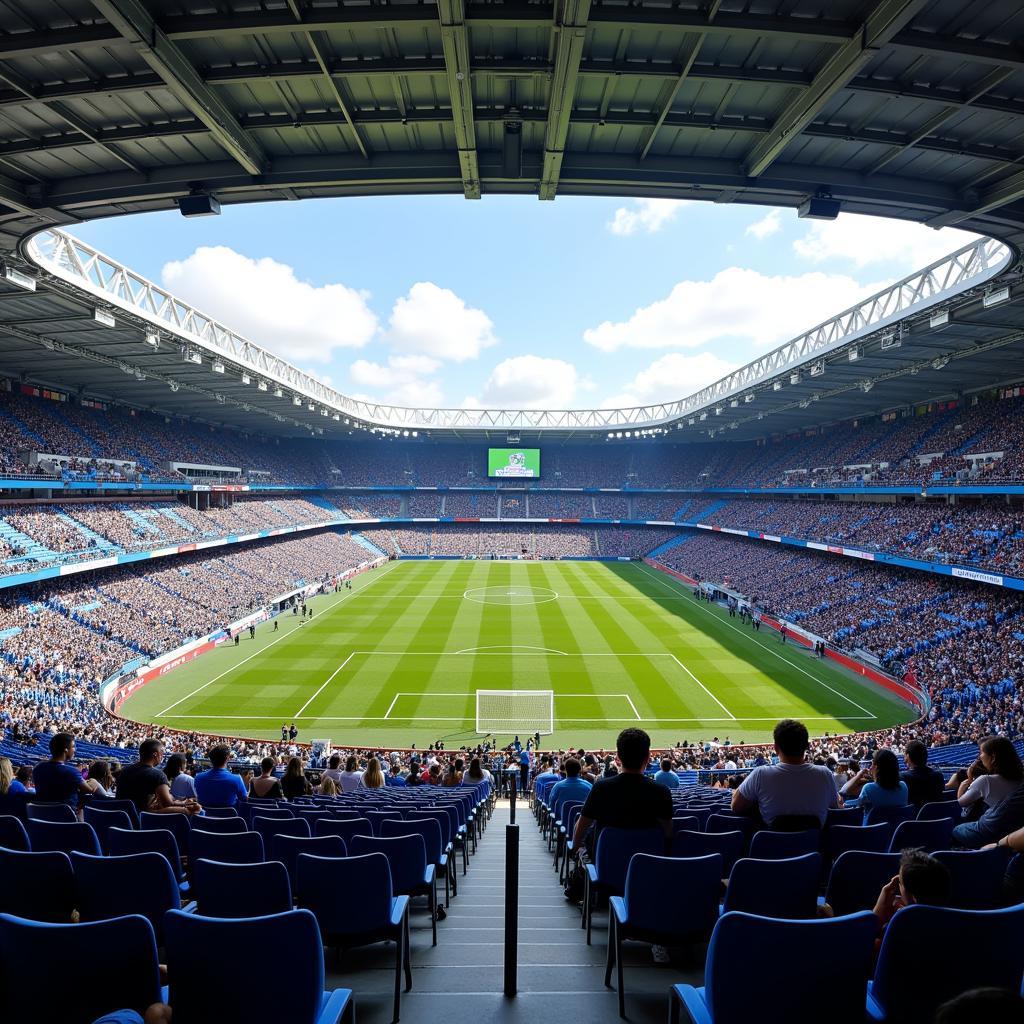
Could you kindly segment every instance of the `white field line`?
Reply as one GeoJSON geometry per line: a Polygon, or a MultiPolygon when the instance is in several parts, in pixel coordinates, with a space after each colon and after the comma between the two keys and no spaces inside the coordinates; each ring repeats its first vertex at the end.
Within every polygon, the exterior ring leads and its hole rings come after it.
{"type": "Polygon", "coordinates": [[[488,645],[464,649],[452,653],[459,654],[481,654],[515,652],[525,651],[539,653],[566,656],[566,652],[548,648],[529,645],[488,645]]]}
{"type": "MultiPolygon", "coordinates": [[[[632,718],[562,719],[573,722],[634,722],[638,721],[655,726],[665,723],[721,723],[734,722],[740,724],[760,722],[778,722],[778,715],[767,717],[737,718],[714,717],[710,718],[665,718],[643,719],[632,718]]],[[[464,723],[475,722],[474,718],[451,717],[426,719],[421,715],[408,717],[402,716],[393,716],[388,719],[378,716],[306,716],[312,721],[376,722],[397,721],[459,722],[464,723]]],[[[174,720],[231,721],[264,721],[279,722],[282,716],[213,716],[186,714],[188,715],[167,716],[174,720]]],[[[801,721],[835,721],[835,716],[804,716],[801,721]]],[[[865,716],[844,716],[852,720],[866,720],[865,716]]]]}
{"type": "MultiPolygon", "coordinates": [[[[747,632],[717,616],[714,617],[722,624],[733,630],[746,636],[753,642],[842,699],[862,712],[868,718],[877,720],[877,717],[861,705],[791,660],[785,657],[771,645],[763,643],[747,632]]],[[[677,594],[672,585],[665,580],[661,579],[662,574],[655,572],[641,564],[638,568],[655,579],[660,584],[677,594]]],[[[709,614],[714,614],[708,609],[702,609],[709,614]]]]}
{"type": "Polygon", "coordinates": [[[641,721],[641,717],[639,714],[633,701],[628,694],[622,694],[628,702],[635,716],[637,721],[641,721]]]}
{"type": "Polygon", "coordinates": [[[385,720],[389,718],[392,711],[394,707],[398,700],[402,695],[401,693],[397,693],[388,708],[384,716],[385,720]]]}
{"type": "Polygon", "coordinates": [[[736,716],[709,690],[707,686],[700,681],[692,671],[687,668],[685,664],[672,654],[673,659],[679,666],[731,719],[735,720],[736,716]]]}
{"type": "Polygon", "coordinates": [[[355,655],[356,652],[351,652],[348,656],[334,671],[306,702],[292,717],[297,718],[301,717],[305,710],[312,702],[342,670],[355,655]]]}
{"type": "MultiPolygon", "coordinates": [[[[154,717],[159,718],[225,676],[236,670],[249,661],[263,653],[271,647],[296,633],[303,623],[299,624],[264,646],[255,653],[232,665],[226,670],[170,705],[154,717]]],[[[401,563],[397,562],[391,568],[380,574],[363,587],[344,594],[337,600],[331,603],[326,610],[329,612],[346,600],[354,597],[366,590],[381,578],[389,573],[401,563]]]]}

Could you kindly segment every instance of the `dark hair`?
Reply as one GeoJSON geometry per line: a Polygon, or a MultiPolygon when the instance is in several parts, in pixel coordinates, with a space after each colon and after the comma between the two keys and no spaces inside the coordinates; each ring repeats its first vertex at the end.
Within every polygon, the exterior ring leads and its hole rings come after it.
{"type": "Polygon", "coordinates": [[[466,777],[475,781],[484,779],[484,777],[479,756],[473,756],[470,761],[468,771],[466,777]]]}
{"type": "Polygon", "coordinates": [[[88,770],[88,776],[91,780],[95,780],[106,788],[112,780],[112,775],[109,763],[104,760],[98,760],[91,763],[88,770]]]}
{"type": "Polygon", "coordinates": [[[210,749],[208,756],[212,766],[216,768],[223,768],[226,764],[230,756],[230,749],[225,745],[219,744],[210,749]]]}
{"type": "Polygon", "coordinates": [[[900,783],[898,759],[891,749],[885,748],[877,749],[872,758],[872,765],[875,770],[875,782],[884,789],[890,790],[898,788],[900,783]]]}
{"type": "Polygon", "coordinates": [[[991,987],[984,987],[962,993],[939,1007],[935,1019],[935,1024],[973,1024],[984,1020],[1002,1021],[1006,1024],[1024,1024],[1024,999],[1016,992],[1010,990],[991,987]]]}
{"type": "Polygon", "coordinates": [[[293,756],[288,760],[286,768],[285,776],[289,778],[296,777],[304,777],[302,762],[297,756],[293,756]]]}
{"type": "Polygon", "coordinates": [[[642,729],[632,727],[621,730],[616,741],[616,750],[624,769],[635,771],[644,769],[649,761],[651,741],[649,735],[642,729]]]}
{"type": "Polygon", "coordinates": [[[905,849],[901,856],[899,874],[904,887],[916,902],[936,906],[944,906],[948,904],[951,890],[951,876],[948,868],[940,861],[920,849],[905,849]]]}
{"type": "Polygon", "coordinates": [[[335,753],[331,755],[329,762],[329,769],[336,769],[340,766],[341,760],[340,755],[335,753]]]}
{"type": "Polygon", "coordinates": [[[907,744],[905,751],[905,760],[915,767],[923,767],[927,764],[928,758],[928,750],[926,745],[920,740],[914,740],[907,744]]]}
{"type": "Polygon", "coordinates": [[[163,745],[161,740],[152,737],[143,740],[139,747],[139,756],[140,762],[144,762],[153,758],[161,749],[163,745]]]}
{"type": "Polygon", "coordinates": [[[32,777],[32,770],[30,766],[24,765],[17,768],[14,774],[14,778],[24,783],[29,782],[32,777]]]}
{"type": "Polygon", "coordinates": [[[173,780],[183,772],[185,767],[185,758],[179,752],[171,755],[168,759],[164,770],[169,780],[173,780]]]}
{"type": "Polygon", "coordinates": [[[663,757],[660,762],[660,767],[662,771],[667,772],[672,771],[672,760],[667,757],[663,757]]]}
{"type": "Polygon", "coordinates": [[[994,759],[992,773],[1012,781],[1024,781],[1024,766],[1012,742],[1004,736],[992,736],[983,740],[980,745],[980,750],[994,759]]]}
{"type": "Polygon", "coordinates": [[[569,757],[563,762],[563,769],[567,778],[574,778],[579,776],[581,771],[581,765],[578,759],[569,757]]]}
{"type": "Polygon", "coordinates": [[[275,767],[275,763],[274,759],[268,756],[263,758],[260,763],[261,772],[264,774],[271,773],[275,767]]]}
{"type": "Polygon", "coordinates": [[[345,772],[352,772],[358,770],[358,759],[354,756],[350,755],[346,761],[345,772]]]}
{"type": "Polygon", "coordinates": [[[69,750],[74,741],[72,734],[64,732],[53,734],[49,742],[49,749],[52,757],[57,757],[62,755],[69,750]]]}
{"type": "Polygon", "coordinates": [[[792,719],[784,719],[776,724],[773,734],[774,743],[780,754],[792,758],[802,757],[806,752],[809,746],[809,737],[807,727],[802,723],[792,719]]]}

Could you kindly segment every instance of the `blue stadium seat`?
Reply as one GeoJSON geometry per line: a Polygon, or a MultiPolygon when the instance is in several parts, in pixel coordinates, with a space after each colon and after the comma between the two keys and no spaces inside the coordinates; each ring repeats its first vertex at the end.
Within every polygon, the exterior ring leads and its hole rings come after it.
{"type": "Polygon", "coordinates": [[[129,830],[113,828],[108,832],[109,853],[114,856],[121,856],[147,852],[160,854],[165,857],[182,892],[187,892],[188,887],[185,878],[177,842],[172,832],[163,829],[129,830]]]}
{"type": "Polygon", "coordinates": [[[354,1003],[349,988],[324,992],[324,957],[318,926],[313,913],[299,909],[279,914],[239,919],[210,918],[171,910],[166,917],[166,957],[170,984],[169,999],[174,1015],[174,1024],[208,1024],[212,1021],[286,1021],[290,1024],[354,1024],[354,1003]],[[253,950],[274,950],[276,969],[253,974],[253,950]]]}
{"type": "Polygon", "coordinates": [[[334,835],[339,836],[346,842],[346,846],[350,846],[352,838],[357,835],[373,836],[373,832],[369,821],[359,815],[358,817],[340,820],[336,818],[317,821],[314,830],[315,836],[334,835]]]}
{"type": "Polygon", "coordinates": [[[127,813],[121,810],[111,810],[101,809],[91,806],[85,806],[83,813],[84,821],[92,826],[96,834],[103,852],[108,852],[108,833],[111,828],[132,829],[132,823],[127,813]]]}
{"type": "Polygon", "coordinates": [[[918,811],[916,820],[925,820],[948,819],[956,824],[961,822],[963,818],[963,810],[955,799],[937,801],[923,804],[918,811]]]}
{"type": "Polygon", "coordinates": [[[196,829],[202,830],[208,833],[225,834],[235,834],[248,831],[248,827],[245,819],[239,816],[211,817],[204,814],[195,817],[191,822],[189,838],[191,844],[191,830],[196,829]]]}
{"type": "Polygon", "coordinates": [[[743,834],[739,831],[724,833],[712,833],[681,831],[673,834],[671,850],[673,857],[699,857],[714,853],[720,854],[722,858],[724,875],[728,875],[736,862],[742,855],[746,843],[743,834]]]}
{"type": "Polygon", "coordinates": [[[732,911],[721,917],[713,932],[708,949],[704,988],[675,984],[670,993],[669,1024],[679,1024],[681,1007],[696,1024],[735,1024],[742,1021],[755,1021],[759,1024],[794,1024],[826,1017],[831,1024],[863,1024],[866,981],[871,969],[878,919],[866,912],[843,917],[806,921],[777,920],[732,911]],[[742,965],[742,981],[738,984],[737,965],[742,965]]]}
{"type": "Polygon", "coordinates": [[[141,812],[139,816],[139,826],[142,831],[163,830],[171,832],[175,839],[180,856],[187,857],[189,852],[191,825],[191,816],[180,813],[163,813],[141,812]]]}
{"type": "Polygon", "coordinates": [[[885,822],[895,826],[905,821],[913,820],[917,814],[917,809],[913,804],[902,807],[874,807],[869,809],[865,818],[865,824],[870,825],[885,822]]]}
{"type": "Polygon", "coordinates": [[[234,807],[228,807],[208,806],[204,805],[201,817],[208,818],[235,818],[240,816],[238,810],[234,807]]]}
{"type": "Polygon", "coordinates": [[[832,867],[824,900],[840,916],[874,908],[882,888],[899,870],[900,854],[891,853],[859,851],[847,851],[838,858],[832,867]]]}
{"type": "Polygon", "coordinates": [[[309,838],[311,834],[309,823],[301,819],[291,817],[282,819],[277,818],[273,819],[255,815],[252,820],[252,831],[260,835],[263,840],[265,850],[269,852],[272,848],[272,840],[275,835],[288,835],[309,838]]]}
{"type": "Polygon", "coordinates": [[[827,828],[823,834],[826,856],[830,862],[834,862],[844,853],[849,850],[859,850],[869,852],[888,852],[894,829],[890,823],[881,822],[874,825],[838,825],[827,828]]]}
{"type": "Polygon", "coordinates": [[[793,858],[761,860],[750,858],[738,860],[730,873],[722,911],[741,911],[758,916],[789,919],[808,919],[815,918],[822,859],[819,853],[809,853],[793,858]]]}
{"type": "Polygon", "coordinates": [[[910,848],[920,848],[928,852],[948,848],[951,844],[954,820],[947,819],[915,820],[902,822],[896,828],[889,848],[891,852],[898,852],[910,848]]]}
{"type": "Polygon", "coordinates": [[[293,902],[291,885],[287,871],[282,863],[275,861],[233,864],[199,858],[192,866],[192,894],[196,900],[199,913],[206,917],[237,918],[255,917],[279,913],[292,909],[293,902]]]}
{"type": "Polygon", "coordinates": [[[1006,904],[1004,889],[1004,875],[1011,853],[1004,847],[979,850],[941,850],[934,852],[933,856],[945,865],[951,874],[951,891],[950,906],[960,909],[983,910],[996,909],[1006,904]]]}
{"type": "Polygon", "coordinates": [[[75,908],[74,874],[69,856],[61,851],[38,852],[16,851],[0,848],[0,912],[23,918],[54,923],[68,923],[75,908]]]}
{"type": "Polygon", "coordinates": [[[64,803],[41,803],[29,802],[26,808],[28,820],[32,821],[72,823],[79,821],[75,811],[70,805],[64,803]]]}
{"type": "Polygon", "coordinates": [[[4,914],[0,916],[0,1017],[3,1021],[72,1024],[89,1024],[113,1010],[131,1009],[141,1015],[150,1004],[161,1000],[156,942],[150,923],[141,915],[83,924],[58,924],[33,922],[4,914]],[[60,958],[60,981],[54,982],[54,956],[60,958]],[[102,969],[97,969],[97,954],[103,955],[102,969]]]}
{"type": "Polygon", "coordinates": [[[190,836],[190,856],[192,860],[202,858],[235,864],[263,862],[265,852],[262,838],[257,832],[248,832],[232,834],[221,834],[206,832],[197,823],[190,836]]]}
{"type": "Polygon", "coordinates": [[[435,865],[438,874],[443,874],[445,878],[445,906],[449,906],[450,894],[449,878],[451,861],[442,844],[442,834],[439,822],[432,818],[406,820],[386,819],[381,821],[379,825],[381,838],[386,838],[404,835],[412,835],[417,834],[423,837],[427,862],[435,865]]]}
{"type": "Polygon", "coordinates": [[[412,988],[409,931],[409,895],[393,896],[391,872],[388,860],[381,852],[344,858],[329,858],[303,853],[298,857],[296,902],[314,913],[325,943],[340,948],[351,948],[383,941],[393,941],[396,946],[394,987],[393,1022],[400,1018],[402,972],[404,968],[406,991],[412,988]]]}
{"type": "Polygon", "coordinates": [[[750,846],[750,857],[757,859],[787,859],[818,851],[821,839],[820,830],[808,829],[794,832],[778,832],[763,830],[754,834],[750,846]]]}
{"type": "Polygon", "coordinates": [[[30,819],[26,824],[32,850],[36,852],[57,851],[69,854],[75,851],[98,855],[102,852],[95,832],[89,824],[82,822],[64,823],[30,819]]]}
{"type": "Polygon", "coordinates": [[[28,851],[30,847],[29,837],[24,825],[20,819],[12,815],[0,815],[0,847],[12,850],[28,851]]]}
{"type": "Polygon", "coordinates": [[[294,892],[296,888],[296,864],[298,856],[304,853],[326,858],[342,858],[347,856],[347,847],[343,840],[336,836],[309,837],[295,836],[277,834],[273,836],[271,847],[271,859],[284,863],[294,892]]]}
{"type": "Polygon", "coordinates": [[[609,897],[609,937],[604,984],[609,986],[612,968],[616,967],[619,1015],[625,1019],[625,1001],[622,954],[622,942],[630,939],[663,945],[677,945],[707,939],[718,918],[718,904],[723,866],[721,856],[716,854],[695,858],[675,858],[638,853],[631,858],[626,876],[623,896],[609,897]]]}
{"type": "Polygon", "coordinates": [[[133,801],[124,799],[94,799],[91,805],[103,810],[120,810],[125,812],[131,820],[131,827],[136,828],[140,828],[139,812],[133,801]]]}

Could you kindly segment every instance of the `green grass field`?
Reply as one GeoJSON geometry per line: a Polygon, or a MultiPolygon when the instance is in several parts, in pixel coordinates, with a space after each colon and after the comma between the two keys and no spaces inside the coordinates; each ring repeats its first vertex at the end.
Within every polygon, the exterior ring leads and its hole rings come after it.
{"type": "Polygon", "coordinates": [[[425,745],[442,737],[450,747],[475,741],[475,691],[479,689],[554,690],[555,732],[544,745],[611,746],[617,730],[634,723],[648,730],[658,745],[717,736],[750,742],[766,739],[779,717],[801,717],[813,735],[878,728],[914,718],[910,709],[884,692],[764,631],[756,634],[719,608],[695,602],[688,589],[644,565],[634,563],[409,561],[390,563],[357,579],[353,590],[314,599],[315,617],[305,624],[288,613],[275,634],[266,623],[237,647],[226,645],[138,691],[121,710],[125,717],[175,728],[257,737],[279,736],[281,723],[295,721],[304,740],[329,737],[337,744],[425,745]]]}

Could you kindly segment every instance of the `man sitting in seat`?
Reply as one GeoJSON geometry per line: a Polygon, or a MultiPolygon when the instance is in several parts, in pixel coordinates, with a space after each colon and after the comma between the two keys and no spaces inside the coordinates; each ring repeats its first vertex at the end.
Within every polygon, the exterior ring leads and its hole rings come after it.
{"type": "Polygon", "coordinates": [[[35,800],[42,802],[65,803],[77,810],[80,795],[90,795],[98,789],[98,783],[94,780],[83,780],[81,773],[70,762],[75,757],[75,739],[70,733],[56,733],[49,741],[50,759],[37,764],[32,772],[35,785],[35,800]]]}
{"type": "Polygon", "coordinates": [[[172,797],[168,780],[164,772],[157,767],[163,760],[164,751],[162,741],[151,737],[140,744],[138,761],[122,769],[118,776],[117,787],[117,798],[131,800],[140,812],[198,814],[202,809],[201,805],[192,799],[177,800],[172,797]]]}
{"type": "Polygon", "coordinates": [[[840,806],[840,800],[832,772],[825,766],[811,764],[804,759],[809,743],[808,731],[802,722],[787,719],[779,722],[774,729],[774,745],[780,763],[755,768],[732,794],[731,807],[734,812],[749,815],[757,814],[769,828],[798,829],[823,826],[828,809],[840,806]]]}
{"type": "Polygon", "coordinates": [[[230,757],[230,749],[225,745],[216,745],[209,751],[210,769],[197,775],[195,781],[197,796],[204,805],[222,807],[233,807],[247,798],[246,788],[241,778],[225,767],[230,757]]]}
{"type": "Polygon", "coordinates": [[[554,820],[559,821],[562,816],[562,806],[569,801],[585,801],[592,788],[592,784],[581,778],[581,765],[578,759],[571,757],[564,762],[563,767],[565,778],[555,784],[548,795],[548,800],[554,820]]]}
{"type": "Polygon", "coordinates": [[[909,767],[900,774],[900,779],[907,785],[910,804],[919,807],[923,804],[941,799],[945,783],[941,772],[928,767],[928,749],[922,741],[914,740],[907,744],[904,754],[905,760],[909,767]]]}

